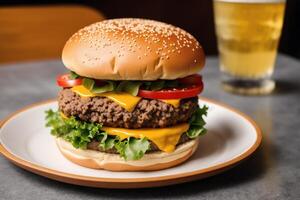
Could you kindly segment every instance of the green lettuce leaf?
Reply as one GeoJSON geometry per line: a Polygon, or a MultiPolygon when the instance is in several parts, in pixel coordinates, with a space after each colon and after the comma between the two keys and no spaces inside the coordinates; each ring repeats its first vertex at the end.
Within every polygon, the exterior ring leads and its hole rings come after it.
{"type": "MultiPolygon", "coordinates": [[[[82,78],[83,82],[83,86],[94,93],[100,94],[101,93],[113,91],[121,92],[125,92],[130,94],[136,97],[141,86],[143,89],[155,91],[160,90],[166,88],[178,87],[179,85],[178,81],[176,80],[168,80],[146,81],[121,81],[101,80],[107,83],[104,85],[99,86],[95,80],[91,78],[83,77],[82,78]]],[[[70,71],[70,78],[73,79],[80,77],[82,77],[72,71],[70,71]]]]}
{"type": "Polygon", "coordinates": [[[51,127],[51,134],[57,137],[60,137],[68,141],[76,148],[85,149],[87,148],[87,144],[94,140],[99,141],[99,147],[105,150],[115,148],[121,156],[126,160],[137,160],[143,157],[145,153],[149,148],[150,144],[148,140],[145,138],[142,139],[130,138],[121,141],[118,137],[107,135],[107,133],[101,130],[102,126],[101,124],[85,122],[72,117],[65,119],[62,118],[59,111],[54,111],[50,109],[46,111],[46,127],[51,127]]]}
{"type": "Polygon", "coordinates": [[[128,93],[134,96],[137,96],[141,83],[142,82],[136,81],[121,81],[116,88],[116,91],[120,91],[119,92],[123,91],[128,93]]]}
{"type": "Polygon", "coordinates": [[[149,86],[149,90],[152,90],[157,91],[163,89],[166,81],[162,80],[158,80],[156,81],[150,82],[151,84],[149,86]]]}
{"type": "Polygon", "coordinates": [[[89,90],[92,90],[95,84],[95,81],[93,79],[87,78],[83,78],[83,80],[82,85],[89,90]]]}
{"type": "Polygon", "coordinates": [[[73,117],[71,117],[67,119],[63,119],[58,111],[56,112],[50,109],[50,110],[46,111],[46,127],[51,127],[51,134],[57,137],[61,137],[66,140],[68,141],[76,148],[86,149],[88,143],[92,141],[95,137],[102,138],[107,137],[105,132],[101,131],[102,126],[101,124],[91,123],[86,122],[77,120],[73,117]]]}
{"type": "Polygon", "coordinates": [[[104,150],[112,149],[114,147],[116,140],[116,138],[114,137],[108,137],[110,136],[106,137],[105,139],[102,139],[99,145],[99,147],[103,149],[104,150]]]}
{"type": "Polygon", "coordinates": [[[75,79],[81,77],[79,75],[72,71],[71,70],[69,75],[70,79],[75,79]]]}
{"type": "Polygon", "coordinates": [[[186,134],[189,138],[193,139],[199,137],[197,136],[203,135],[205,134],[207,130],[203,127],[190,127],[186,134]]]}
{"type": "Polygon", "coordinates": [[[189,122],[190,123],[190,127],[186,134],[187,134],[187,136],[193,139],[201,135],[204,135],[207,131],[205,127],[204,127],[206,123],[203,118],[205,116],[207,116],[207,112],[208,108],[205,104],[202,108],[198,107],[192,116],[189,122]]]}
{"type": "Polygon", "coordinates": [[[107,92],[114,91],[116,87],[116,82],[112,81],[106,81],[105,80],[106,84],[102,86],[93,85],[95,86],[90,90],[94,93],[98,93],[96,94],[107,92]]]}
{"type": "Polygon", "coordinates": [[[140,139],[134,138],[129,137],[128,139],[121,141],[115,144],[115,147],[120,154],[125,160],[138,160],[142,158],[147,150],[149,149],[150,145],[149,141],[145,138],[140,139]]]}
{"type": "Polygon", "coordinates": [[[100,86],[96,84],[96,83],[93,79],[87,78],[83,78],[83,86],[94,93],[98,93],[96,94],[107,92],[114,91],[116,87],[116,82],[112,81],[106,81],[105,80],[106,84],[100,86]]]}

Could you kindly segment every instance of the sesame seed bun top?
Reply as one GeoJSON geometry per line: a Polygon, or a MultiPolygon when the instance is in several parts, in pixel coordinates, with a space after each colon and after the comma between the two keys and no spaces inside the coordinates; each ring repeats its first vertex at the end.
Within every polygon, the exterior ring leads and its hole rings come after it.
{"type": "Polygon", "coordinates": [[[184,77],[196,73],[204,66],[205,58],[203,50],[199,43],[192,35],[177,27],[164,23],[151,20],[141,19],[126,18],[122,19],[117,19],[107,20],[90,25],[80,30],[71,37],[67,42],[63,50],[62,57],[63,62],[66,67],[71,70],[82,76],[98,79],[117,80],[143,80],[174,79],[184,77]]]}

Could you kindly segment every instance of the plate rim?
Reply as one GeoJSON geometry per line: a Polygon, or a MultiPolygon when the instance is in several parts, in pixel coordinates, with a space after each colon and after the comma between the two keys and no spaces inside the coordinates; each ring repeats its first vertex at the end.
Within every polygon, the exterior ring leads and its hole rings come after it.
{"type": "MultiPolygon", "coordinates": [[[[202,97],[198,97],[198,99],[223,107],[237,114],[250,123],[252,127],[254,127],[256,135],[256,142],[247,150],[245,152],[234,158],[225,162],[203,169],[187,172],[161,176],[157,177],[137,178],[104,178],[87,176],[68,173],[48,168],[23,159],[11,152],[2,145],[0,140],[0,153],[10,161],[22,168],[48,178],[72,184],[106,188],[139,188],[161,186],[175,184],[203,178],[217,174],[233,167],[248,157],[257,150],[262,140],[262,134],[261,130],[257,124],[252,118],[240,111],[230,106],[208,98],[202,97]]],[[[2,127],[15,117],[21,113],[36,107],[55,102],[56,98],[44,101],[38,102],[24,107],[14,112],[0,122],[0,128],[2,127]]]]}

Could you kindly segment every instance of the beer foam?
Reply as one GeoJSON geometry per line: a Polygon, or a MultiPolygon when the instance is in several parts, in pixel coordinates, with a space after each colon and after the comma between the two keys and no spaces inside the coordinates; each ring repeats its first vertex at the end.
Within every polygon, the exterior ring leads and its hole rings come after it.
{"type": "Polygon", "coordinates": [[[215,0],[213,1],[223,2],[238,3],[282,3],[287,1],[285,0],[215,0]]]}

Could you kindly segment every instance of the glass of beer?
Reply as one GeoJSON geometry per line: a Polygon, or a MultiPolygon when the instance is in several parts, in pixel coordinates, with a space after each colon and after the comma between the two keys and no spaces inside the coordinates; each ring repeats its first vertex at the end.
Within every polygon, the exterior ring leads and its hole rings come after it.
{"type": "Polygon", "coordinates": [[[270,93],[275,87],[275,83],[271,78],[274,68],[278,45],[281,33],[283,22],[285,6],[285,0],[214,0],[214,12],[216,32],[218,44],[218,48],[220,57],[220,68],[222,72],[222,84],[225,90],[236,93],[253,95],[270,93]]]}

